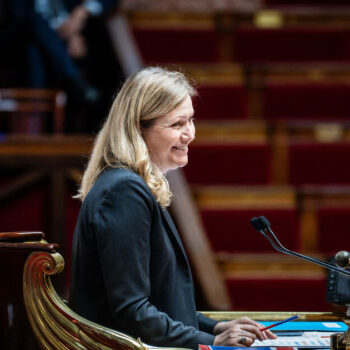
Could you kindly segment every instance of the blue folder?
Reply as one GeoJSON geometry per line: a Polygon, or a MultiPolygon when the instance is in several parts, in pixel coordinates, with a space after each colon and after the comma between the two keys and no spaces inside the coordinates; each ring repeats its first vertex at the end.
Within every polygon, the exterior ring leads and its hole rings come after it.
{"type": "MultiPolygon", "coordinates": [[[[318,331],[339,332],[344,332],[349,328],[344,322],[334,321],[290,321],[292,322],[287,322],[278,326],[271,328],[272,331],[318,331]]],[[[259,322],[259,323],[263,324],[266,327],[277,322],[259,322]]]]}

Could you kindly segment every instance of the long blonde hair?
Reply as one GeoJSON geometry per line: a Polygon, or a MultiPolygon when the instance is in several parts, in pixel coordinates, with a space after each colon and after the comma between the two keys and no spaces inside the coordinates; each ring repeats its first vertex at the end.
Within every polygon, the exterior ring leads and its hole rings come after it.
{"type": "Polygon", "coordinates": [[[141,127],[145,128],[151,125],[152,121],[170,112],[185,100],[188,95],[192,97],[197,93],[182,73],[170,71],[157,67],[148,67],[129,77],[124,84],[114,101],[108,116],[95,141],[94,147],[79,190],[77,197],[83,200],[103,170],[108,167],[127,167],[139,174],[145,181],[160,204],[164,207],[170,205],[171,194],[167,180],[161,172],[151,161],[149,152],[141,134],[141,127]]]}

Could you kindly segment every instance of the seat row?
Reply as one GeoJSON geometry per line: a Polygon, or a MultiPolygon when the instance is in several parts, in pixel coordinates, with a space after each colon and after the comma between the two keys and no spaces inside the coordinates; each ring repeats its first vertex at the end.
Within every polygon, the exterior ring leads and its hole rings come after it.
{"type": "Polygon", "coordinates": [[[261,235],[254,230],[250,223],[251,217],[263,215],[267,217],[283,244],[291,250],[308,252],[313,254],[318,253],[328,256],[336,253],[341,245],[347,241],[348,231],[350,220],[350,187],[311,187],[297,188],[285,186],[195,186],[193,192],[206,230],[213,249],[219,253],[237,254],[244,253],[270,253],[275,251],[268,241],[261,235]]]}
{"type": "Polygon", "coordinates": [[[143,58],[146,63],[171,63],[200,62],[204,63],[233,61],[248,64],[279,62],[323,62],[327,61],[346,62],[350,61],[349,38],[350,32],[349,21],[350,11],[345,9],[330,12],[296,11],[279,9],[274,11],[259,11],[251,13],[194,13],[190,14],[172,13],[137,13],[133,12],[129,14],[134,36],[143,58]]]}
{"type": "Polygon", "coordinates": [[[329,185],[350,184],[350,171],[348,165],[348,160],[350,156],[349,125],[338,123],[291,123],[271,124],[260,121],[254,122],[204,122],[198,121],[196,138],[191,146],[189,154],[189,164],[184,168],[188,181],[192,184],[210,185],[239,184],[251,185],[266,184],[317,185],[329,185]]]}
{"type": "Polygon", "coordinates": [[[292,68],[285,65],[258,67],[260,66],[245,67],[238,65],[184,65],[183,68],[196,83],[200,95],[195,101],[195,110],[199,119],[208,120],[251,119],[264,119],[273,121],[286,120],[313,120],[336,121],[350,120],[350,110],[347,102],[350,96],[350,87],[349,83],[350,71],[350,65],[337,66],[329,65],[314,66],[308,65],[297,65],[292,68]]]}
{"type": "Polygon", "coordinates": [[[327,281],[327,271],[313,264],[276,252],[262,235],[253,229],[250,223],[251,217],[263,215],[270,221],[272,229],[282,244],[288,249],[323,260],[327,260],[338,251],[346,248],[350,214],[350,187],[327,188],[323,187],[296,189],[292,187],[268,186],[195,186],[193,191],[208,238],[223,276],[235,310],[287,310],[306,311],[315,310],[332,311],[342,310],[337,306],[326,302],[327,281]]]}

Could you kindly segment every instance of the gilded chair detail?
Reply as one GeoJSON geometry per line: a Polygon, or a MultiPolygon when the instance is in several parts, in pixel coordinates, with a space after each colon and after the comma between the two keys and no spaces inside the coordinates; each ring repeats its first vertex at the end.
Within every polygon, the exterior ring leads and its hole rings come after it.
{"type": "Polygon", "coordinates": [[[150,348],[138,340],[119,332],[112,330],[89,321],[79,316],[70,309],[58,295],[53,287],[50,276],[60,273],[64,267],[64,259],[59,253],[55,252],[51,253],[45,252],[33,252],[29,256],[25,264],[23,278],[23,289],[25,306],[30,323],[36,338],[41,348],[50,350],[73,349],[100,349],[107,350],[111,349],[130,350],[145,350],[150,348]]]}

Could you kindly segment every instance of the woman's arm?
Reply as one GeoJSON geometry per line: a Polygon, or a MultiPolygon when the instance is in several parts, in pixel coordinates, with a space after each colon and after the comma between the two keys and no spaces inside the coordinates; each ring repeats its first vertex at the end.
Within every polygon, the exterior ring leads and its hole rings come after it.
{"type": "Polygon", "coordinates": [[[197,312],[197,315],[199,327],[200,330],[205,332],[207,333],[214,334],[214,330],[215,326],[220,322],[215,320],[211,318],[210,318],[199,312],[197,312]]]}

